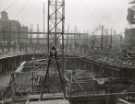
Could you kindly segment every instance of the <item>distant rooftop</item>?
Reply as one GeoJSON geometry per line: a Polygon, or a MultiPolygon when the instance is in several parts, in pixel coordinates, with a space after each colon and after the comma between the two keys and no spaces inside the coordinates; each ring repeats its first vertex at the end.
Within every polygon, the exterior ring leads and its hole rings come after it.
{"type": "Polygon", "coordinates": [[[2,11],[1,14],[1,19],[4,20],[8,20],[8,13],[6,11],[2,11]]]}

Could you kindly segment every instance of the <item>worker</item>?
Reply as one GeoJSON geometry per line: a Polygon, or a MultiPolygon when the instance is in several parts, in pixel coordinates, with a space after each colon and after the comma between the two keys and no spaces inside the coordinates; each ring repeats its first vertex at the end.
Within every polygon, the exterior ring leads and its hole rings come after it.
{"type": "Polygon", "coordinates": [[[50,52],[50,57],[56,58],[57,56],[57,51],[55,47],[56,46],[53,46],[50,52]]]}

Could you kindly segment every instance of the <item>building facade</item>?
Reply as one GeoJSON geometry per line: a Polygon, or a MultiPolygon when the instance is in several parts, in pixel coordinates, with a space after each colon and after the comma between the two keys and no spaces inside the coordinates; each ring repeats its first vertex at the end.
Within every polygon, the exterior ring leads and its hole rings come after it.
{"type": "Polygon", "coordinates": [[[135,52],[135,0],[131,0],[133,1],[129,3],[128,12],[127,18],[128,24],[127,28],[125,30],[125,41],[124,44],[125,42],[124,47],[128,54],[129,53],[135,52]]]}
{"type": "Polygon", "coordinates": [[[12,47],[16,48],[14,47],[18,47],[18,44],[21,48],[22,47],[24,46],[20,46],[26,41],[23,39],[27,39],[27,37],[28,37],[26,33],[28,32],[28,27],[24,26],[21,25],[19,21],[14,20],[10,20],[8,16],[8,13],[6,11],[2,11],[1,13],[0,24],[0,45],[2,49],[10,47],[10,48],[12,47]]]}

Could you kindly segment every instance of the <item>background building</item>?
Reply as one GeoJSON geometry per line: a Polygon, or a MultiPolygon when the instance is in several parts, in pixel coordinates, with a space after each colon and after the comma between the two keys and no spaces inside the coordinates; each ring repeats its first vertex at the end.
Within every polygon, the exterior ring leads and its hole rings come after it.
{"type": "Polygon", "coordinates": [[[125,55],[127,52],[127,55],[129,55],[133,54],[131,55],[135,54],[135,0],[129,3],[128,13],[127,17],[128,25],[125,31],[125,41],[124,44],[125,42],[124,47],[125,55]]]}
{"type": "Polygon", "coordinates": [[[0,45],[3,51],[5,47],[6,48],[11,47],[15,48],[19,46],[20,48],[23,47],[23,43],[27,41],[24,40],[27,39],[28,35],[27,37],[28,27],[24,26],[21,25],[19,21],[14,20],[10,20],[8,16],[8,13],[6,11],[2,11],[1,13],[0,24],[0,45]]]}

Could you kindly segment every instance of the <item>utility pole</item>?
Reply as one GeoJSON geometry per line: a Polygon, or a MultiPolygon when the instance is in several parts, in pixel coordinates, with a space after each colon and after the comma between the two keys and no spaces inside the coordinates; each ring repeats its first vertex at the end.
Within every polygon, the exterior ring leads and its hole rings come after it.
{"type": "Polygon", "coordinates": [[[103,44],[104,40],[104,27],[105,26],[101,25],[101,47],[100,45],[102,51],[104,47],[104,42],[103,44]]]}
{"type": "MultiPolygon", "coordinates": [[[[77,40],[76,42],[77,38],[77,37],[74,33],[74,50],[78,49],[77,48],[76,46],[77,44],[77,40]]],[[[78,33],[77,25],[76,27],[75,25],[74,32],[76,33],[78,33]]],[[[77,35],[78,35],[79,34],[77,34],[77,35]]],[[[75,52],[75,54],[76,54],[76,53],[75,52]]]]}
{"type": "MultiPolygon", "coordinates": [[[[30,34],[30,49],[31,47],[30,51],[33,51],[33,42],[32,38],[33,38],[32,34],[30,34]]],[[[33,32],[33,24],[31,24],[30,27],[30,32],[33,32]]]]}
{"type": "Polygon", "coordinates": [[[111,27],[110,33],[111,31],[110,36],[110,49],[112,49],[112,41],[113,31],[111,27]]]}
{"type": "Polygon", "coordinates": [[[45,3],[43,1],[43,32],[45,32],[45,3]]]}
{"type": "MultiPolygon", "coordinates": [[[[39,35],[38,33],[36,38],[37,38],[36,50],[39,51],[39,35]]],[[[39,32],[39,24],[37,24],[37,32],[39,32]]]]}
{"type": "MultiPolygon", "coordinates": [[[[70,39],[68,35],[66,37],[66,51],[67,53],[69,49],[70,50],[69,46],[71,45],[68,43],[70,43],[69,39],[70,39]]],[[[69,25],[67,28],[67,33],[69,33],[70,29],[69,30],[69,25]]]]}
{"type": "MultiPolygon", "coordinates": [[[[43,2],[43,31],[45,34],[45,2],[43,2]]],[[[46,41],[48,40],[45,40],[45,43],[49,43],[47,42],[50,40],[46,41]]],[[[47,35],[43,34],[45,38],[47,37],[45,36],[47,35]]],[[[47,44],[44,45],[47,46],[47,44]]],[[[48,50],[47,48],[46,50],[48,50]]]]}
{"type": "Polygon", "coordinates": [[[110,44],[109,41],[110,37],[109,39],[108,29],[106,28],[104,31],[104,46],[107,50],[108,49],[110,44]]]}

